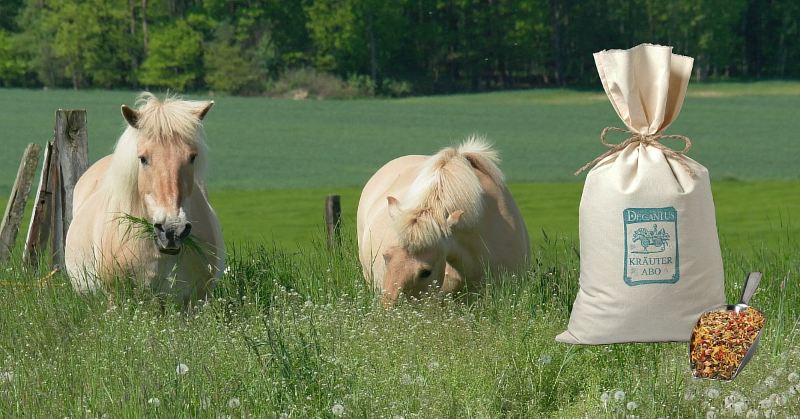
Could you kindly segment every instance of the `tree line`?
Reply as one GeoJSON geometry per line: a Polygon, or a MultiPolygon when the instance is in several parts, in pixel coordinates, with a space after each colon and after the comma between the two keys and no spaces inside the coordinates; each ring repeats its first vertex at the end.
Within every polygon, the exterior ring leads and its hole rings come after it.
{"type": "Polygon", "coordinates": [[[209,90],[240,94],[263,94],[291,72],[303,69],[358,84],[377,94],[414,94],[488,90],[540,86],[577,86],[597,84],[592,53],[603,49],[626,48],[645,41],[674,46],[677,53],[695,57],[695,79],[800,78],[800,2],[793,0],[251,0],[1,0],[0,5],[0,86],[98,88],[170,88],[180,91],[209,90]]]}

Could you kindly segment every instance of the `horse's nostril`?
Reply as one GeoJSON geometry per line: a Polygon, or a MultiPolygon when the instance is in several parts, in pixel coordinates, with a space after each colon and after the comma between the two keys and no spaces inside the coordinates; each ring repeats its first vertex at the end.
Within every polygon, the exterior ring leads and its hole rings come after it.
{"type": "Polygon", "coordinates": [[[155,226],[154,227],[157,232],[164,232],[163,224],[157,223],[153,225],[155,226]]]}
{"type": "Polygon", "coordinates": [[[192,227],[191,225],[192,224],[187,222],[183,230],[180,234],[179,237],[181,240],[185,239],[190,235],[192,227]]]}

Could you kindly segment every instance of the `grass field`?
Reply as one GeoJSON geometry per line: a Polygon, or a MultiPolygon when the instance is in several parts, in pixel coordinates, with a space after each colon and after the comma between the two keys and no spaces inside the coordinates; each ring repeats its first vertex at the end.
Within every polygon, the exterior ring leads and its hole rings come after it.
{"type": "MultiPolygon", "coordinates": [[[[61,275],[27,269],[14,260],[0,269],[0,416],[49,417],[401,417],[781,417],[800,413],[800,174],[792,129],[800,102],[800,83],[693,85],[682,114],[671,132],[689,135],[696,145],[690,154],[711,169],[729,301],[737,299],[745,272],[761,269],[766,276],[752,303],[768,316],[760,350],[745,372],[731,384],[691,379],[684,343],[611,345],[575,347],[554,343],[554,336],[564,330],[578,285],[577,212],[583,183],[570,173],[602,150],[596,138],[600,128],[618,121],[601,93],[549,90],[419,98],[336,102],[219,97],[206,125],[212,152],[211,199],[221,219],[230,254],[228,271],[210,299],[188,313],[160,304],[145,290],[119,287],[111,298],[76,296],[61,275]],[[503,153],[503,166],[533,238],[533,267],[515,278],[503,278],[465,301],[425,302],[384,310],[364,284],[354,251],[353,222],[360,186],[384,162],[403,153],[429,153],[474,131],[486,133],[503,153]],[[342,194],[345,246],[332,252],[321,245],[323,197],[330,193],[342,194]]],[[[87,107],[92,159],[108,151],[122,127],[118,104],[132,101],[134,93],[0,90],[0,208],[3,204],[26,142],[43,142],[50,136],[53,108],[87,107]]]]}

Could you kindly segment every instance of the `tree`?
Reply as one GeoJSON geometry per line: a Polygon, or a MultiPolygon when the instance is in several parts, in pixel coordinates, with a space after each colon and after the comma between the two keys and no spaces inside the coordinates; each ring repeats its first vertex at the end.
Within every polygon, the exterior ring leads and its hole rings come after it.
{"type": "Polygon", "coordinates": [[[186,20],[182,19],[174,23],[151,29],[148,55],[140,68],[139,81],[145,85],[171,88],[180,91],[196,87],[201,77],[202,59],[202,35],[188,24],[186,20]]]}
{"type": "Polygon", "coordinates": [[[214,41],[209,44],[204,55],[204,62],[206,70],[205,81],[208,86],[215,90],[236,94],[256,94],[263,91],[266,76],[266,72],[258,64],[250,51],[245,51],[240,45],[235,43],[232,28],[228,25],[222,25],[217,29],[214,41]]]}

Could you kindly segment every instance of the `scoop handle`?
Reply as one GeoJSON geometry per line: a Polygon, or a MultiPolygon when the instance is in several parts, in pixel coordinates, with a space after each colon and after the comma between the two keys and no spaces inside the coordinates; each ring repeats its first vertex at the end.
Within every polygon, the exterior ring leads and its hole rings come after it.
{"type": "Polygon", "coordinates": [[[745,282],[742,295],[739,303],[748,304],[753,295],[754,295],[762,277],[762,272],[751,272],[746,279],[745,282]]]}

